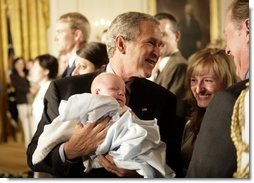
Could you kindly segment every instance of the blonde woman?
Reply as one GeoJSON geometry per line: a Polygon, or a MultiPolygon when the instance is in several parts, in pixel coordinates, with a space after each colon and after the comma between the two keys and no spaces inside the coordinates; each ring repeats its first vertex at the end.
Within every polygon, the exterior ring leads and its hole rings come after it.
{"type": "Polygon", "coordinates": [[[232,85],[237,82],[238,78],[236,75],[234,62],[226,55],[225,51],[220,49],[214,48],[207,48],[197,52],[190,57],[188,64],[185,83],[187,88],[186,99],[189,103],[191,107],[187,122],[184,129],[182,141],[181,151],[181,155],[183,163],[184,176],[188,168],[189,163],[191,159],[193,149],[197,135],[198,135],[202,120],[207,107],[217,91],[224,89],[232,85]]]}

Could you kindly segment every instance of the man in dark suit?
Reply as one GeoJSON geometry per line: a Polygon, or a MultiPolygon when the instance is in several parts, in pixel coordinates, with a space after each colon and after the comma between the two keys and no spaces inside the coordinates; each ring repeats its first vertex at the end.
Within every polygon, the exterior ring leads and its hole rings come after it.
{"type": "Polygon", "coordinates": [[[185,93],[184,84],[187,66],[187,61],[182,55],[178,48],[178,43],[181,37],[181,34],[176,20],[174,16],[170,14],[166,13],[159,13],[154,16],[160,23],[160,28],[162,32],[163,36],[162,40],[163,42],[163,46],[161,50],[161,55],[159,61],[156,66],[159,72],[157,76],[153,79],[156,83],[164,87],[176,95],[177,99],[177,115],[182,117],[186,115],[185,110],[185,106],[183,101],[184,93],[185,93]]]}
{"type": "Polygon", "coordinates": [[[65,77],[71,76],[72,73],[75,68],[76,51],[83,45],[87,43],[90,35],[90,25],[88,19],[83,15],[77,12],[69,12],[71,13],[67,13],[60,16],[57,22],[56,29],[55,43],[57,44],[59,55],[62,54],[67,55],[68,59],[68,64],[66,68],[63,72],[61,76],[62,78],[65,77]]]}
{"type": "MultiPolygon", "coordinates": [[[[106,72],[114,73],[122,77],[127,84],[127,104],[139,118],[145,120],[157,118],[160,129],[161,138],[167,145],[166,159],[169,166],[177,172],[180,149],[176,144],[175,127],[175,116],[176,96],[162,87],[144,78],[150,77],[153,68],[158,60],[161,43],[161,34],[159,28],[159,23],[151,16],[147,14],[135,12],[127,12],[116,17],[107,31],[107,48],[110,61],[106,68],[106,72]]],[[[36,132],[27,150],[27,156],[28,164],[33,171],[42,171],[50,173],[57,177],[93,177],[97,178],[104,177],[136,177],[140,176],[136,172],[119,168],[116,166],[109,155],[99,155],[101,165],[105,168],[92,169],[90,173],[84,173],[84,169],[82,157],[90,155],[94,153],[99,144],[103,142],[108,129],[107,125],[108,119],[104,119],[97,125],[91,123],[84,126],[77,127],[73,136],[66,142],[55,147],[43,161],[35,165],[32,164],[32,155],[37,145],[38,139],[43,130],[44,125],[51,123],[54,118],[58,115],[58,107],[61,99],[67,100],[71,95],[79,93],[89,92],[92,81],[99,72],[57,80],[52,82],[45,96],[44,102],[45,106],[43,115],[36,132]]]]}
{"type": "Polygon", "coordinates": [[[234,0],[231,5],[227,13],[225,30],[226,42],[226,53],[234,57],[234,61],[236,66],[236,70],[238,75],[242,81],[221,92],[217,93],[209,105],[206,111],[195,145],[191,161],[188,169],[187,176],[196,178],[200,177],[205,178],[211,177],[218,178],[224,178],[233,177],[233,173],[236,171],[237,165],[237,159],[236,148],[233,143],[231,136],[231,119],[234,106],[236,101],[242,90],[246,88],[246,84],[249,79],[249,52],[250,40],[249,27],[250,23],[249,16],[249,0],[234,0]]]}
{"type": "Polygon", "coordinates": [[[163,46],[161,49],[161,55],[159,60],[153,72],[155,76],[154,81],[176,95],[177,99],[176,111],[177,121],[177,132],[179,144],[181,143],[182,134],[186,120],[187,112],[189,108],[186,101],[184,101],[185,89],[184,84],[187,66],[187,61],[182,55],[178,47],[178,43],[181,38],[181,35],[178,24],[175,18],[172,14],[166,13],[159,13],[154,16],[160,23],[160,28],[163,35],[162,42],[163,40],[163,46]],[[156,70],[159,70],[156,77],[156,70]]]}

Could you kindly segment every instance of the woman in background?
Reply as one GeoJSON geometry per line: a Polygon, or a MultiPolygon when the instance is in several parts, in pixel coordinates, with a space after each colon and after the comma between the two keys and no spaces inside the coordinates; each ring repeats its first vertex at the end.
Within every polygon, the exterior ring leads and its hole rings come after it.
{"type": "Polygon", "coordinates": [[[11,83],[15,90],[15,97],[18,113],[18,117],[21,122],[23,130],[24,135],[25,147],[27,148],[28,145],[32,137],[31,130],[31,106],[28,101],[28,97],[27,97],[30,92],[32,92],[32,87],[31,89],[30,84],[27,78],[27,70],[25,66],[25,62],[23,58],[22,57],[18,57],[13,60],[12,66],[12,70],[10,75],[10,79],[11,83]]]}
{"type": "Polygon", "coordinates": [[[99,69],[104,67],[109,61],[105,44],[98,42],[92,42],[88,43],[84,46],[80,48],[77,52],[77,57],[75,63],[75,68],[73,72],[72,71],[72,76],[77,75],[85,74],[89,73],[94,72],[99,69]]]}
{"type": "MultiPolygon", "coordinates": [[[[34,134],[37,129],[37,126],[41,118],[43,111],[44,107],[43,100],[45,94],[51,81],[52,80],[56,78],[58,73],[58,63],[57,59],[53,56],[48,54],[43,54],[45,55],[40,55],[36,57],[32,68],[31,69],[29,73],[29,81],[33,83],[34,84],[38,85],[39,89],[35,96],[34,100],[32,104],[32,114],[31,133],[34,134]]],[[[34,178],[47,178],[52,177],[51,175],[46,173],[40,172],[34,172],[34,178]]]]}
{"type": "Polygon", "coordinates": [[[39,122],[40,121],[44,106],[43,101],[44,96],[46,92],[51,81],[57,77],[58,69],[58,63],[57,59],[53,56],[48,54],[43,54],[45,55],[40,55],[35,58],[34,64],[32,68],[29,73],[29,81],[35,84],[39,87],[39,89],[35,96],[32,106],[32,117],[33,121],[31,127],[32,125],[32,133],[34,134],[37,128],[37,126],[39,122]]]}

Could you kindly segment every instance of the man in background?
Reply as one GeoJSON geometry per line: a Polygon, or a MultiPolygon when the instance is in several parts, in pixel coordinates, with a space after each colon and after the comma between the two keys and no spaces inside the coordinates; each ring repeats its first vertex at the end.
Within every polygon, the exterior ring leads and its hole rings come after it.
{"type": "Polygon", "coordinates": [[[163,45],[160,51],[161,56],[153,72],[154,81],[176,95],[177,99],[176,111],[177,121],[177,127],[179,131],[177,133],[179,137],[179,144],[182,136],[182,131],[184,127],[186,114],[187,110],[187,103],[183,100],[185,92],[184,84],[187,66],[187,61],[182,55],[178,47],[178,43],[181,39],[181,35],[178,24],[175,17],[171,14],[167,13],[159,13],[154,16],[160,23],[160,28],[162,33],[162,37],[163,45]]]}
{"type": "Polygon", "coordinates": [[[71,74],[75,67],[76,51],[83,45],[87,43],[90,35],[90,25],[88,19],[83,15],[77,12],[71,12],[69,13],[64,14],[57,20],[55,41],[57,45],[59,54],[65,54],[68,58],[68,65],[62,74],[62,77],[66,77],[71,76],[71,74]]]}

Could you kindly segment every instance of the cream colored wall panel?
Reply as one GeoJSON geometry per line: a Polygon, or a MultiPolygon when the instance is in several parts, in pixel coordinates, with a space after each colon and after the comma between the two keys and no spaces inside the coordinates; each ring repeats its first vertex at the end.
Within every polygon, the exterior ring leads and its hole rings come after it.
{"type": "Polygon", "coordinates": [[[112,21],[118,14],[129,11],[137,11],[147,13],[149,12],[148,8],[148,4],[150,0],[50,0],[50,20],[51,22],[48,33],[49,52],[57,57],[57,49],[54,40],[56,20],[63,14],[69,12],[76,11],[81,13],[85,15],[90,21],[92,30],[91,33],[90,41],[94,41],[98,40],[101,33],[103,29],[108,27],[103,25],[99,26],[95,24],[104,20],[107,21],[112,21]]]}
{"type": "Polygon", "coordinates": [[[78,9],[78,2],[80,1],[76,0],[52,0],[57,2],[58,10],[57,12],[59,16],[65,13],[73,11],[77,11],[78,9]]]}
{"type": "Polygon", "coordinates": [[[90,1],[92,0],[79,0],[79,2],[78,11],[84,13],[82,14],[86,15],[89,20],[90,21],[92,30],[91,33],[90,41],[94,41],[98,40],[100,36],[102,31],[108,26],[103,24],[106,23],[113,20],[116,16],[120,14],[128,11],[132,11],[147,12],[147,0],[96,0],[90,1]],[[102,23],[99,25],[97,24],[102,23]]]}

